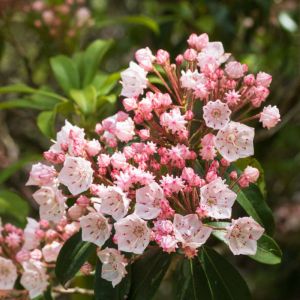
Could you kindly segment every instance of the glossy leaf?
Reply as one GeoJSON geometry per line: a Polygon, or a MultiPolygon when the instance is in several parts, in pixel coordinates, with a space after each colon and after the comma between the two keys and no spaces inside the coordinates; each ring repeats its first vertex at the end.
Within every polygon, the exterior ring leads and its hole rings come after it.
{"type": "Polygon", "coordinates": [[[112,44],[112,40],[98,40],[94,42],[84,51],[82,61],[83,74],[82,87],[85,87],[91,83],[95,76],[98,70],[100,62],[111,46],[112,44]]]}
{"type": "Polygon", "coordinates": [[[56,115],[55,109],[54,111],[45,111],[39,114],[37,118],[37,125],[38,127],[44,135],[51,138],[52,137],[54,137],[54,126],[56,115]]]}
{"type": "Polygon", "coordinates": [[[174,280],[176,300],[203,300],[201,299],[209,300],[213,300],[211,290],[205,274],[203,269],[198,259],[198,258],[193,259],[188,259],[184,258],[179,264],[175,273],[174,280]]]}
{"type": "Polygon", "coordinates": [[[250,300],[251,298],[249,289],[246,283],[237,270],[223,257],[214,250],[204,246],[198,256],[204,271],[209,284],[212,295],[212,299],[233,300],[250,300]]]}
{"type": "Polygon", "coordinates": [[[64,91],[66,95],[69,95],[69,91],[72,89],[78,89],[80,84],[79,79],[79,73],[76,67],[76,66],[71,59],[67,57],[62,55],[58,55],[50,60],[51,67],[55,77],[58,83],[64,91]]]}
{"type": "Polygon", "coordinates": [[[237,201],[247,213],[247,214],[251,216],[266,229],[266,232],[272,236],[274,229],[274,221],[271,209],[269,207],[263,197],[262,193],[256,185],[252,184],[247,188],[243,188],[245,189],[237,191],[237,187],[234,189],[237,193],[237,201]]]}
{"type": "Polygon", "coordinates": [[[131,273],[127,266],[127,269],[128,273],[125,278],[123,278],[121,282],[117,285],[113,287],[111,282],[101,278],[101,275],[102,265],[99,259],[96,265],[96,270],[94,282],[95,300],[102,300],[106,299],[113,300],[122,300],[127,299],[128,294],[130,289],[131,277],[131,273]]]}
{"type": "Polygon", "coordinates": [[[93,86],[89,86],[83,90],[71,90],[70,93],[71,97],[76,103],[84,114],[91,114],[95,112],[97,103],[97,95],[96,90],[93,86]]]}
{"type": "Polygon", "coordinates": [[[73,278],[80,269],[83,264],[87,261],[92,252],[94,252],[96,247],[92,244],[87,242],[82,241],[81,236],[81,231],[80,231],[67,240],[63,246],[61,250],[57,259],[55,271],[57,277],[61,284],[65,285],[69,280],[73,278]]]}
{"type": "Polygon", "coordinates": [[[23,225],[26,221],[26,216],[27,218],[29,212],[29,208],[28,203],[17,194],[7,189],[0,189],[0,215],[7,216],[17,221],[18,224],[23,225]]]}
{"type": "Polygon", "coordinates": [[[129,297],[130,300],[145,300],[152,299],[156,292],[159,287],[162,280],[169,267],[171,260],[171,255],[161,251],[160,249],[152,249],[147,251],[139,258],[133,263],[131,271],[131,287],[129,297]]]}

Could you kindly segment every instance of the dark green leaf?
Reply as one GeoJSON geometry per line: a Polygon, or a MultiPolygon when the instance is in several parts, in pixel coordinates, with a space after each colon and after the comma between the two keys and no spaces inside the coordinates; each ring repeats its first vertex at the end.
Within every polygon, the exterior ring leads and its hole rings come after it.
{"type": "Polygon", "coordinates": [[[54,137],[55,131],[54,127],[55,123],[56,113],[55,111],[45,111],[41,113],[40,113],[37,118],[37,125],[38,127],[44,135],[51,138],[54,137]]]}
{"type": "Polygon", "coordinates": [[[55,77],[58,83],[67,95],[69,95],[69,91],[72,89],[78,89],[80,85],[79,78],[79,73],[76,67],[76,66],[71,59],[67,57],[62,55],[58,55],[50,60],[51,67],[55,77]]]}
{"type": "Polygon", "coordinates": [[[83,69],[83,79],[81,87],[85,87],[90,84],[93,80],[96,74],[99,67],[99,65],[102,59],[111,46],[112,44],[112,40],[98,40],[94,42],[84,51],[83,56],[83,61],[81,62],[83,69]]]}
{"type": "Polygon", "coordinates": [[[18,195],[17,194],[6,189],[1,189],[0,192],[0,214],[8,216],[16,220],[20,225],[24,225],[27,216],[29,212],[29,207],[27,202],[18,195]]]}
{"type": "Polygon", "coordinates": [[[271,235],[274,230],[274,221],[271,209],[269,207],[264,199],[260,190],[256,185],[252,184],[249,187],[242,190],[237,191],[237,187],[234,188],[237,193],[237,201],[247,213],[247,214],[251,216],[266,229],[266,232],[271,235]]]}
{"type": "Polygon", "coordinates": [[[213,296],[212,298],[216,300],[220,299],[225,300],[244,300],[251,299],[250,292],[248,287],[246,283],[237,270],[225,259],[214,250],[207,247],[203,247],[199,255],[199,260],[202,265],[208,281],[210,286],[211,291],[213,296]]]}
{"type": "Polygon", "coordinates": [[[95,281],[94,286],[95,296],[95,300],[122,300],[126,299],[130,289],[130,270],[128,270],[128,273],[125,278],[123,278],[121,282],[113,288],[112,283],[101,278],[101,274],[102,266],[101,262],[98,259],[96,266],[95,281]]]}
{"type": "Polygon", "coordinates": [[[69,280],[73,278],[80,269],[82,265],[86,262],[91,253],[95,251],[96,247],[92,244],[87,242],[82,241],[81,236],[81,231],[80,231],[67,240],[63,246],[61,250],[57,259],[55,271],[57,277],[61,284],[65,285],[69,280]]]}
{"type": "Polygon", "coordinates": [[[176,293],[176,300],[201,300],[203,299],[208,300],[213,300],[211,290],[205,274],[203,269],[198,259],[189,260],[184,258],[179,264],[177,269],[175,273],[174,281],[176,293]]]}
{"type": "Polygon", "coordinates": [[[53,300],[53,298],[51,292],[51,287],[50,285],[44,293],[43,296],[44,298],[42,299],[47,300],[53,300]]]}
{"type": "Polygon", "coordinates": [[[164,252],[158,249],[151,249],[146,252],[139,258],[133,263],[132,268],[131,287],[129,297],[130,300],[147,300],[152,298],[156,292],[159,287],[162,280],[169,267],[171,259],[171,255],[164,252]]]}

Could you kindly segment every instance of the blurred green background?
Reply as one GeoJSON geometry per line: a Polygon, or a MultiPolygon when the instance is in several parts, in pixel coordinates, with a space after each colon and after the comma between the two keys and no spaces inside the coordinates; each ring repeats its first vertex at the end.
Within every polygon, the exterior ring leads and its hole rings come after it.
{"type": "MultiPolygon", "coordinates": [[[[236,59],[248,64],[250,71],[256,72],[262,70],[273,75],[269,103],[279,107],[282,115],[282,123],[273,130],[268,131],[257,128],[256,141],[256,156],[264,168],[267,188],[267,199],[274,212],[276,221],[276,239],[284,251],[282,265],[273,267],[258,264],[246,258],[233,258],[250,284],[255,300],[300,300],[300,127],[300,0],[257,0],[225,1],[209,0],[205,1],[149,0],[104,0],[84,1],[77,6],[89,8],[90,17],[88,23],[80,27],[74,25],[76,10],[60,17],[62,22],[55,27],[55,35],[50,27],[38,27],[39,14],[28,11],[26,7],[30,1],[0,0],[0,87],[21,82],[35,88],[40,87],[62,93],[51,71],[49,58],[61,54],[71,56],[84,49],[96,39],[114,39],[113,45],[100,63],[100,70],[107,73],[117,72],[126,67],[137,49],[148,46],[154,51],[161,48],[169,50],[173,58],[186,47],[186,40],[191,33],[207,32],[212,40],[222,41],[227,52],[233,53],[236,59]]],[[[49,142],[36,125],[36,116],[40,110],[26,108],[21,105],[2,105],[9,100],[21,99],[17,93],[9,94],[0,92],[0,214],[4,220],[23,225],[26,214],[37,216],[37,208],[31,199],[32,190],[24,186],[32,162],[38,160],[43,150],[47,149],[49,142]]],[[[158,299],[166,298],[169,287],[168,282],[163,285],[158,299]]],[[[65,1],[55,0],[53,1],[41,1],[53,6],[61,6],[65,1]]],[[[105,114],[98,109],[92,116],[99,121],[105,114]]],[[[111,90],[116,93],[120,87],[114,85],[111,90]]]]}

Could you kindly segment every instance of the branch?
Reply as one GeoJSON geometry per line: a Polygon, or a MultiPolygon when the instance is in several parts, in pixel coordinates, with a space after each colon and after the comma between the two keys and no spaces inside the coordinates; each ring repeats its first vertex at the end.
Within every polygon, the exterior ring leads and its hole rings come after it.
{"type": "Polygon", "coordinates": [[[64,294],[73,294],[90,295],[94,295],[94,291],[92,290],[81,288],[77,287],[71,288],[66,289],[62,287],[54,287],[52,290],[57,293],[64,294]]]}

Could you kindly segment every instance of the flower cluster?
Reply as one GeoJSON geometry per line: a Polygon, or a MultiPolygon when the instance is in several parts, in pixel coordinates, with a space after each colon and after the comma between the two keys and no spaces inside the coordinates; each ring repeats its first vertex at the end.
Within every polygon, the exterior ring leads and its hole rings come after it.
{"type": "Polygon", "coordinates": [[[38,222],[31,218],[27,218],[28,222],[24,230],[18,228],[11,224],[0,225],[0,290],[12,291],[19,277],[21,286],[28,292],[30,299],[32,299],[43,294],[53,276],[53,272],[58,254],[65,240],[66,240],[80,229],[78,222],[68,223],[66,219],[62,219],[59,223],[55,225],[45,220],[42,220],[38,222]]]}
{"type": "Polygon", "coordinates": [[[47,32],[50,36],[55,37],[63,37],[67,36],[70,38],[76,37],[81,29],[88,27],[92,25],[93,21],[91,17],[91,13],[88,7],[84,6],[86,0],[66,0],[59,4],[49,4],[44,1],[36,0],[31,3],[25,5],[24,8],[25,11],[32,21],[34,27],[38,29],[43,31],[43,33],[47,32]]]}
{"type": "Polygon", "coordinates": [[[234,60],[224,50],[221,42],[210,42],[208,36],[192,34],[188,40],[188,49],[171,63],[169,52],[160,49],[155,56],[149,48],[137,50],[135,57],[137,62],[130,62],[129,68],[121,73],[121,96],[125,111],[121,111],[96,125],[94,139],[88,139],[84,130],[67,122],[57,134],[56,140],[44,156],[51,166],[39,163],[33,166],[28,183],[40,187],[32,196],[39,205],[41,218],[55,224],[66,218],[71,221],[78,221],[82,230],[82,239],[98,246],[98,256],[102,263],[102,277],[116,286],[126,274],[126,265],[132,261],[133,255],[140,255],[150,246],[158,247],[169,253],[177,251],[190,258],[194,257],[215,230],[222,230],[230,250],[235,254],[255,255],[257,248],[257,241],[265,231],[251,216],[232,220],[232,210],[238,191],[257,181],[259,177],[259,170],[251,165],[239,171],[233,166],[236,160],[254,155],[253,141],[255,130],[248,123],[258,120],[264,127],[271,129],[281,120],[278,109],[269,105],[260,110],[268,95],[272,78],[268,73],[260,72],[256,75],[249,73],[246,65],[234,60]],[[227,221],[229,225],[223,228],[217,228],[212,225],[215,220],[227,221]],[[149,74],[156,77],[155,84],[149,78],[149,74]]]}

